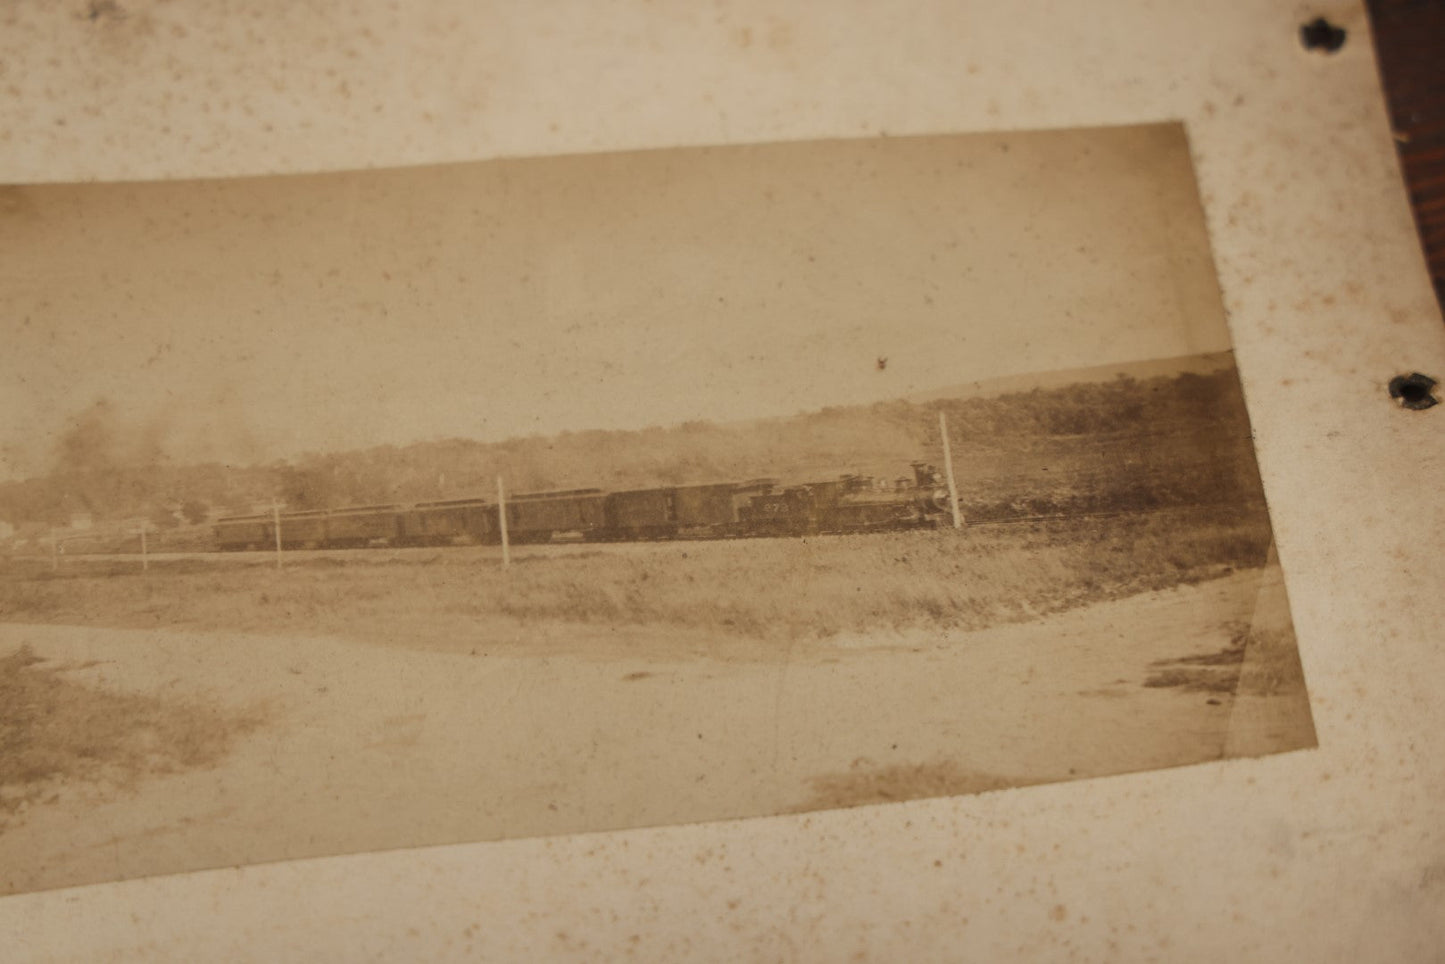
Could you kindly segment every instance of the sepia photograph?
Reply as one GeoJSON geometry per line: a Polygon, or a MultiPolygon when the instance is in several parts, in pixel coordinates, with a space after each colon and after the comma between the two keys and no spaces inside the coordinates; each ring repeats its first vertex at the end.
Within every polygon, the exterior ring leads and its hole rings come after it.
{"type": "Polygon", "coordinates": [[[1317,745],[1304,677],[1184,125],[1160,125],[696,147],[211,181],[25,185],[0,188],[0,297],[7,335],[0,373],[0,894],[212,868],[388,849],[736,819],[982,793],[1307,749],[1317,745]]]}

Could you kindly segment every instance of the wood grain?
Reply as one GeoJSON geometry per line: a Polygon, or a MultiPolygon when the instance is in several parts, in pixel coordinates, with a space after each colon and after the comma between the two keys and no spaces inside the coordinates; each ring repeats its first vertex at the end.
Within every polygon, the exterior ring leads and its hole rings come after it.
{"type": "Polygon", "coordinates": [[[1437,298],[1445,305],[1445,4],[1437,0],[1368,0],[1379,63],[1401,161],[1437,298]]]}

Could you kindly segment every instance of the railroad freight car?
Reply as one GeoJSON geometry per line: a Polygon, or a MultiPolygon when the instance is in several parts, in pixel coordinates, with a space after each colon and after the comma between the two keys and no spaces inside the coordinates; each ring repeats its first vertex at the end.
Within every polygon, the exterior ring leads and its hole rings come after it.
{"type": "MultiPolygon", "coordinates": [[[[324,510],[309,510],[285,513],[280,516],[282,546],[287,549],[314,548],[324,547],[329,543],[330,535],[328,513],[324,510]]],[[[272,537],[274,542],[274,531],[272,537]]]]}
{"type": "Polygon", "coordinates": [[[478,498],[419,503],[399,513],[397,544],[411,546],[438,546],[499,541],[497,530],[497,513],[494,505],[478,498]]]}
{"type": "MultiPolygon", "coordinates": [[[[350,507],[335,510],[327,515],[328,531],[326,546],[338,548],[361,548],[376,544],[393,545],[397,543],[401,534],[401,507],[397,505],[377,505],[350,507]]],[[[285,521],[283,517],[283,539],[285,531],[285,521]]]]}
{"type": "Polygon", "coordinates": [[[678,521],[675,488],[664,488],[632,490],[612,493],[605,499],[605,527],[597,536],[610,540],[640,540],[668,538],[677,535],[678,521]]]}
{"type": "Polygon", "coordinates": [[[269,543],[274,544],[274,534],[271,515],[253,515],[226,517],[218,520],[215,526],[216,545],[220,551],[239,551],[265,547],[269,543]]]}
{"type": "Polygon", "coordinates": [[[606,523],[605,510],[606,495],[599,489],[580,489],[552,492],[524,493],[509,497],[506,504],[509,539],[521,543],[537,543],[549,541],[555,533],[578,533],[585,536],[604,527],[606,523]]]}
{"type": "Polygon", "coordinates": [[[606,526],[594,537],[615,540],[672,538],[679,536],[720,538],[747,535],[748,508],[753,501],[770,493],[777,483],[771,479],[760,479],[747,482],[700,483],[612,493],[606,497],[606,526]]]}

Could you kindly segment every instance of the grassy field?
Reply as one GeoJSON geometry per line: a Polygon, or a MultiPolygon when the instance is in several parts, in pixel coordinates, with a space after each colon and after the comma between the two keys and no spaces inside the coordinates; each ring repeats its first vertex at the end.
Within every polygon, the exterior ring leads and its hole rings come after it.
{"type": "Polygon", "coordinates": [[[790,540],[683,542],[531,552],[504,572],[493,554],[482,550],[442,550],[423,555],[369,551],[292,561],[283,571],[222,557],[155,562],[146,574],[133,562],[67,560],[57,574],[36,562],[11,562],[0,579],[0,618],[7,621],[335,635],[445,648],[453,639],[475,639],[480,627],[579,624],[601,627],[645,626],[705,631],[719,638],[782,641],[923,628],[976,630],[1263,565],[1271,538],[1263,507],[1201,507],[1181,510],[935,531],[790,540]]]}

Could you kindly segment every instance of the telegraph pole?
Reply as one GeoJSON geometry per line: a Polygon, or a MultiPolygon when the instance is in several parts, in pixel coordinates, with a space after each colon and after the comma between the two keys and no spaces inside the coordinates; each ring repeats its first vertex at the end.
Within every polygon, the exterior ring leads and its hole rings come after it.
{"type": "Polygon", "coordinates": [[[502,551],[503,567],[510,568],[509,542],[504,489],[502,475],[497,477],[498,509],[499,527],[502,551]]]}
{"type": "Polygon", "coordinates": [[[142,567],[143,571],[148,571],[148,558],[147,539],[148,521],[143,520],[140,525],[141,552],[142,558],[142,567]]]}
{"type": "Polygon", "coordinates": [[[953,528],[958,529],[962,528],[963,522],[959,507],[958,496],[953,467],[950,444],[945,413],[940,408],[939,415],[940,430],[942,438],[943,456],[952,514],[953,528]]]}

